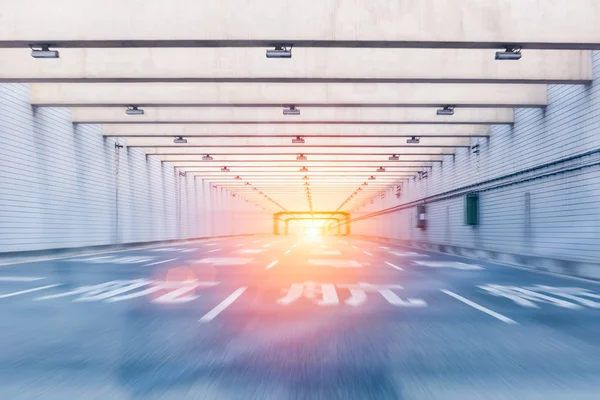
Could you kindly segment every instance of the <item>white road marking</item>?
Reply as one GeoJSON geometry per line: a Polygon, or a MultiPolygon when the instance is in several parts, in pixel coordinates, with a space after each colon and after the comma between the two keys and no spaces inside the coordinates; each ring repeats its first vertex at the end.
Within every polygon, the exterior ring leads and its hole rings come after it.
{"type": "Polygon", "coordinates": [[[239,250],[235,253],[253,254],[255,254],[263,252],[263,249],[242,249],[244,250],[239,250]]]}
{"type": "Polygon", "coordinates": [[[200,318],[199,322],[209,322],[219,315],[223,311],[229,306],[238,298],[244,293],[247,287],[241,287],[234,292],[224,300],[218,305],[202,317],[200,318]]]}
{"type": "Polygon", "coordinates": [[[391,267],[400,271],[403,271],[404,269],[393,264],[389,262],[386,262],[384,263],[391,267]]]}
{"type": "Polygon", "coordinates": [[[24,294],[46,289],[58,286],[61,284],[52,284],[54,285],[50,285],[39,287],[34,288],[6,294],[0,295],[0,299],[5,298],[16,296],[22,294],[24,294]]]}
{"type": "Polygon", "coordinates": [[[283,253],[286,254],[286,255],[290,253],[292,251],[289,249],[285,252],[283,253]]]}
{"type": "Polygon", "coordinates": [[[143,265],[145,266],[151,266],[165,263],[173,261],[178,260],[178,258],[172,258],[174,259],[170,259],[156,262],[148,264],[143,265]]]}
{"type": "Polygon", "coordinates": [[[275,260],[265,267],[267,269],[269,269],[275,266],[279,261],[280,260],[275,260]]]}
{"type": "Polygon", "coordinates": [[[247,264],[252,261],[252,259],[244,258],[204,258],[206,259],[196,260],[195,263],[203,264],[222,265],[242,265],[247,264]]]}
{"type": "Polygon", "coordinates": [[[352,245],[353,248],[358,249],[358,247],[354,245],[352,245]]]}
{"type": "Polygon", "coordinates": [[[8,276],[4,276],[0,277],[0,282],[32,282],[45,279],[44,277],[28,277],[8,276]]]}
{"type": "Polygon", "coordinates": [[[342,242],[345,244],[350,244],[348,242],[344,241],[342,242]]]}
{"type": "Polygon", "coordinates": [[[215,249],[208,251],[207,252],[207,253],[211,253],[220,251],[223,249],[218,248],[220,249],[215,249]]]}
{"type": "Polygon", "coordinates": [[[427,255],[415,252],[405,252],[389,251],[390,254],[400,257],[430,257],[427,255]]]}
{"type": "Polygon", "coordinates": [[[240,247],[244,245],[241,243],[240,244],[236,244],[236,247],[240,247]]]}
{"type": "Polygon", "coordinates": [[[187,249],[181,250],[181,252],[186,253],[191,252],[197,250],[194,248],[190,249],[187,249]]]}
{"type": "Polygon", "coordinates": [[[322,251],[317,250],[319,251],[314,251],[309,254],[314,255],[341,255],[341,252],[336,250],[320,250],[322,251]]]}
{"type": "Polygon", "coordinates": [[[219,244],[215,243],[209,243],[205,244],[205,246],[216,246],[219,244]]]}
{"type": "Polygon", "coordinates": [[[308,260],[308,263],[312,265],[325,266],[332,266],[336,268],[359,268],[363,265],[354,260],[345,260],[323,259],[317,259],[315,260],[308,260]]]}
{"type": "Polygon", "coordinates": [[[418,265],[425,266],[435,268],[453,268],[461,270],[481,270],[484,268],[480,266],[472,264],[468,264],[460,262],[444,261],[412,261],[418,265]]]}
{"type": "Polygon", "coordinates": [[[258,243],[261,241],[257,240],[253,240],[255,241],[252,241],[252,243],[258,243]]]}
{"type": "Polygon", "coordinates": [[[271,244],[266,244],[262,246],[266,248],[271,246],[271,244]]]}
{"type": "Polygon", "coordinates": [[[364,253],[370,256],[372,256],[372,254],[371,253],[367,251],[363,251],[364,253]]]}
{"type": "Polygon", "coordinates": [[[517,322],[505,316],[487,308],[471,301],[457,294],[445,289],[439,289],[444,293],[472,307],[504,322],[508,324],[518,324],[517,322]]]}
{"type": "Polygon", "coordinates": [[[324,245],[319,246],[324,249],[328,248],[328,246],[323,244],[324,245]]]}
{"type": "Polygon", "coordinates": [[[294,248],[298,247],[297,246],[297,244],[295,244],[291,247],[294,248]]]}
{"type": "Polygon", "coordinates": [[[384,249],[388,249],[388,247],[384,246],[380,246],[380,248],[384,249]]]}

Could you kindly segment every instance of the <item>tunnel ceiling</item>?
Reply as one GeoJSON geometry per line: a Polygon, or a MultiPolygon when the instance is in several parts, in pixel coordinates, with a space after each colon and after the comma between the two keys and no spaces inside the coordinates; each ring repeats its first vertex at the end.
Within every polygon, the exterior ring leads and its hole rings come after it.
{"type": "Polygon", "coordinates": [[[150,7],[138,1],[57,0],[50,2],[0,0],[0,82],[32,82],[31,104],[38,107],[72,107],[73,123],[102,125],[104,135],[174,165],[182,171],[226,189],[275,212],[283,210],[352,210],[376,195],[426,171],[445,157],[472,145],[472,139],[489,137],[492,125],[514,123],[514,108],[543,107],[547,104],[546,84],[555,83],[583,84],[592,78],[590,49],[598,48],[600,33],[595,27],[594,0],[581,0],[575,8],[566,0],[555,1],[550,11],[534,0],[488,1],[485,8],[473,6],[472,1],[402,0],[340,2],[317,0],[300,2],[259,0],[252,2],[175,0],[150,7]],[[59,50],[60,58],[33,59],[29,48],[59,50]],[[520,60],[495,60],[495,51],[512,56],[523,54],[520,60]],[[278,49],[274,58],[266,57],[266,50],[278,49]],[[289,49],[292,58],[281,58],[289,49]]]}

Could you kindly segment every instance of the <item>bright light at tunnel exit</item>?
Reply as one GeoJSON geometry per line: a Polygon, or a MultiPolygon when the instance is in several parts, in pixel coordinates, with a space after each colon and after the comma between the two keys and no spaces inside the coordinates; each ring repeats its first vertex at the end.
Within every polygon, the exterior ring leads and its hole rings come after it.
{"type": "Polygon", "coordinates": [[[321,228],[323,224],[324,221],[314,220],[305,220],[307,221],[303,221],[304,228],[303,232],[305,236],[315,238],[313,237],[317,237],[321,236],[321,228]]]}
{"type": "Polygon", "coordinates": [[[316,237],[321,236],[321,232],[320,228],[310,227],[308,227],[304,229],[304,235],[310,237],[316,237]]]}

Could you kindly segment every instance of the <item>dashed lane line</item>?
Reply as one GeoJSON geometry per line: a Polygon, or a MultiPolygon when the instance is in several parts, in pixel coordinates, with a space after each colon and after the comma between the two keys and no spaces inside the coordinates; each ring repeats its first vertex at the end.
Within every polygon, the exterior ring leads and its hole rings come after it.
{"type": "Polygon", "coordinates": [[[147,264],[143,265],[145,266],[150,266],[157,265],[173,261],[178,260],[178,258],[172,258],[174,259],[170,259],[156,262],[147,264]]]}
{"type": "Polygon", "coordinates": [[[290,253],[291,251],[289,248],[284,254],[286,255],[290,253]]]}
{"type": "Polygon", "coordinates": [[[279,261],[280,260],[275,260],[265,267],[267,269],[269,269],[275,266],[279,261]]]}
{"type": "Polygon", "coordinates": [[[439,289],[444,293],[470,306],[491,316],[497,319],[508,324],[518,324],[517,322],[505,316],[487,308],[476,303],[448,290],[439,289]]]}
{"type": "Polygon", "coordinates": [[[244,293],[247,287],[241,287],[235,291],[218,305],[202,317],[200,318],[199,322],[204,322],[204,323],[212,321],[216,317],[229,306],[238,298],[244,293]]]}
{"type": "Polygon", "coordinates": [[[404,269],[391,263],[386,261],[385,264],[386,264],[391,267],[395,269],[400,271],[404,271],[404,269]]]}
{"type": "Polygon", "coordinates": [[[371,253],[367,251],[363,251],[364,253],[370,256],[372,256],[372,253],[371,253]]]}
{"type": "Polygon", "coordinates": [[[54,284],[52,285],[48,285],[20,291],[6,294],[0,295],[0,299],[7,298],[19,295],[38,291],[51,288],[54,287],[61,285],[59,284],[54,284]]]}
{"type": "Polygon", "coordinates": [[[220,249],[215,249],[205,252],[207,253],[211,253],[220,251],[223,249],[218,248],[220,249]]]}

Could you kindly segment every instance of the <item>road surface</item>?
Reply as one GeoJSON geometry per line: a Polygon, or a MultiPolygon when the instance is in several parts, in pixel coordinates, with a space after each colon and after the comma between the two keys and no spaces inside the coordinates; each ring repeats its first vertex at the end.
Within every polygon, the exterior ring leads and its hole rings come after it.
{"type": "Polygon", "coordinates": [[[312,238],[258,236],[200,241],[195,243],[97,254],[0,267],[0,399],[114,399],[238,399],[462,399],[598,399],[600,388],[600,285],[594,282],[546,274],[486,262],[341,237],[312,238]]]}

